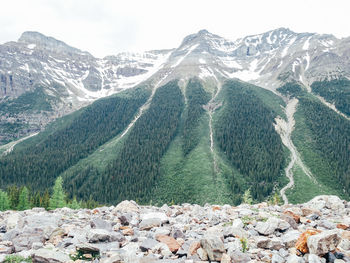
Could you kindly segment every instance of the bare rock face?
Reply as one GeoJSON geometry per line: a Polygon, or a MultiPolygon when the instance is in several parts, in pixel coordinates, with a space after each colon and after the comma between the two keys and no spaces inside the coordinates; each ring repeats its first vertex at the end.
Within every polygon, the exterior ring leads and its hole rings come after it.
{"type": "Polygon", "coordinates": [[[322,256],[331,251],[334,251],[337,247],[341,240],[341,238],[338,233],[338,231],[324,231],[324,232],[311,236],[307,239],[307,245],[311,254],[315,254],[321,256],[322,256]]]}

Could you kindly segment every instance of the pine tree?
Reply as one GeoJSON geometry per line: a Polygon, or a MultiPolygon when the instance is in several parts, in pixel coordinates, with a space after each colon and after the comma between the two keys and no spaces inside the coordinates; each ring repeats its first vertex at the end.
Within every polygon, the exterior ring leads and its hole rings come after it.
{"type": "Polygon", "coordinates": [[[250,188],[248,189],[244,192],[243,199],[243,203],[248,204],[252,204],[253,202],[252,196],[251,193],[250,188]]]}
{"type": "Polygon", "coordinates": [[[69,208],[73,209],[77,209],[81,208],[79,203],[77,201],[75,196],[72,201],[69,205],[69,208]]]}
{"type": "Polygon", "coordinates": [[[10,209],[10,201],[8,197],[7,193],[1,190],[0,191],[0,211],[5,211],[9,209],[10,209]]]}
{"type": "Polygon", "coordinates": [[[21,191],[19,197],[19,202],[17,208],[17,210],[21,210],[19,211],[30,209],[29,194],[28,189],[24,186],[21,191]]]}
{"type": "Polygon", "coordinates": [[[65,198],[65,194],[63,188],[63,182],[62,177],[58,177],[55,182],[53,189],[53,192],[49,202],[49,209],[53,209],[65,207],[66,205],[65,198]]]}

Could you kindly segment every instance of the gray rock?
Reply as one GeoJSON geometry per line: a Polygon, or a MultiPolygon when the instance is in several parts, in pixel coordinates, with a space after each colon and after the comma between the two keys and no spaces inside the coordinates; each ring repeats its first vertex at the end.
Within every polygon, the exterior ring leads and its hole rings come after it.
{"type": "Polygon", "coordinates": [[[108,231],[103,229],[92,229],[88,232],[87,237],[87,239],[89,243],[104,242],[108,242],[117,241],[121,242],[125,240],[125,238],[122,234],[108,231]]]}
{"type": "Polygon", "coordinates": [[[140,247],[141,251],[145,252],[154,248],[159,242],[154,239],[146,238],[148,239],[146,239],[141,243],[140,247]]]}
{"type": "Polygon", "coordinates": [[[15,230],[7,233],[5,234],[10,234],[6,237],[9,238],[6,240],[9,240],[13,242],[15,248],[15,252],[18,252],[32,248],[33,243],[44,243],[45,241],[44,233],[42,229],[36,228],[26,228],[22,230],[24,231],[22,232],[17,231],[15,230]]]}
{"type": "Polygon", "coordinates": [[[110,231],[112,230],[112,224],[110,222],[103,220],[99,218],[95,218],[90,222],[90,226],[93,228],[98,229],[104,229],[110,231]]]}
{"type": "Polygon", "coordinates": [[[41,249],[34,251],[32,258],[33,258],[33,262],[42,263],[61,263],[68,262],[70,259],[69,255],[66,254],[60,251],[56,251],[56,250],[41,248],[43,249],[41,249]]]}
{"type": "Polygon", "coordinates": [[[288,229],[290,226],[291,225],[287,222],[283,220],[279,219],[275,217],[271,217],[265,222],[258,222],[255,229],[261,234],[264,235],[269,235],[273,234],[276,230],[284,231],[288,229]]]}
{"type": "Polygon", "coordinates": [[[270,246],[270,239],[266,237],[262,236],[258,236],[256,239],[256,244],[258,248],[268,249],[270,246]]]}
{"type": "Polygon", "coordinates": [[[301,233],[300,232],[296,230],[291,230],[293,231],[289,231],[282,236],[282,241],[287,248],[289,248],[294,247],[296,242],[298,239],[301,233]]]}
{"type": "Polygon", "coordinates": [[[206,235],[201,239],[200,244],[201,242],[201,247],[205,250],[208,255],[209,260],[216,261],[220,261],[221,259],[222,254],[225,252],[224,244],[221,238],[218,236],[211,234],[210,235],[206,235]]]}
{"type": "Polygon", "coordinates": [[[322,220],[318,223],[318,226],[322,227],[326,229],[331,230],[336,228],[336,224],[327,220],[324,219],[322,220]]]}
{"type": "Polygon", "coordinates": [[[207,261],[208,259],[208,255],[207,253],[204,249],[200,248],[197,250],[197,254],[202,261],[207,261]]]}
{"type": "Polygon", "coordinates": [[[99,253],[100,251],[100,250],[97,246],[85,243],[81,243],[77,245],[76,246],[76,250],[79,251],[84,254],[87,253],[99,253]]]}
{"type": "Polygon", "coordinates": [[[233,263],[246,263],[250,261],[251,261],[251,259],[249,255],[245,253],[238,251],[236,251],[229,254],[229,255],[232,260],[233,263]]]}
{"type": "Polygon", "coordinates": [[[159,218],[148,218],[143,220],[142,220],[139,226],[140,228],[140,230],[149,230],[153,228],[153,227],[157,227],[161,226],[162,222],[163,221],[159,218]]]}
{"type": "Polygon", "coordinates": [[[289,256],[286,261],[288,263],[303,263],[305,262],[303,258],[301,257],[296,256],[298,255],[293,254],[289,256]]]}
{"type": "Polygon", "coordinates": [[[318,255],[312,254],[308,254],[307,261],[309,263],[324,263],[327,261],[323,258],[320,258],[318,255]]]}
{"type": "Polygon", "coordinates": [[[283,263],[285,262],[284,258],[279,255],[280,254],[274,253],[271,260],[272,263],[283,263]]]}
{"type": "Polygon", "coordinates": [[[118,204],[113,210],[114,213],[120,212],[127,213],[135,212],[138,213],[139,211],[139,207],[136,202],[132,201],[125,200],[118,204]]]}
{"type": "Polygon", "coordinates": [[[333,230],[328,230],[330,231],[325,231],[315,235],[311,236],[307,239],[307,243],[310,253],[322,256],[326,254],[327,252],[335,250],[341,240],[341,238],[338,234],[338,232],[333,230]]]}

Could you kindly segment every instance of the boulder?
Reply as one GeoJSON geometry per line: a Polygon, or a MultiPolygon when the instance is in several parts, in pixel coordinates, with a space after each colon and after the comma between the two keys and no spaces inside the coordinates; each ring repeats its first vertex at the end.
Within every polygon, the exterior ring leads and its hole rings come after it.
{"type": "Polygon", "coordinates": [[[63,253],[63,252],[51,249],[41,248],[41,249],[34,251],[32,256],[33,262],[42,263],[64,263],[70,261],[70,258],[68,254],[63,253]]]}
{"type": "Polygon", "coordinates": [[[87,235],[87,239],[89,243],[106,242],[118,241],[121,242],[125,240],[125,238],[122,234],[108,231],[103,229],[91,229],[88,233],[87,235]]]}
{"type": "Polygon", "coordinates": [[[341,239],[337,231],[331,230],[327,231],[325,231],[321,233],[311,236],[307,239],[307,245],[311,254],[315,254],[317,255],[322,256],[331,251],[335,250],[339,243],[340,243],[341,239]]]}
{"type": "Polygon", "coordinates": [[[133,212],[138,213],[139,211],[139,207],[136,202],[132,201],[125,200],[118,204],[113,210],[114,213],[121,212],[126,213],[133,212]]]}
{"type": "Polygon", "coordinates": [[[260,234],[265,235],[269,235],[273,234],[276,230],[284,231],[288,229],[290,226],[291,225],[287,222],[283,220],[279,219],[275,217],[271,217],[265,222],[258,222],[255,228],[260,234]]]}
{"type": "Polygon", "coordinates": [[[154,248],[159,242],[154,239],[149,238],[145,239],[141,244],[140,247],[141,251],[145,252],[154,248]]]}
{"type": "Polygon", "coordinates": [[[309,252],[309,247],[308,249],[307,241],[310,236],[315,235],[319,233],[320,233],[320,231],[315,229],[309,229],[301,234],[298,239],[295,245],[295,248],[300,251],[300,252],[304,254],[309,252]]]}
{"type": "Polygon", "coordinates": [[[162,223],[162,220],[159,218],[148,218],[143,220],[142,220],[139,226],[140,228],[140,230],[149,230],[155,227],[160,227],[162,223]]]}
{"type": "Polygon", "coordinates": [[[296,230],[291,230],[293,231],[289,231],[282,236],[282,241],[287,248],[289,248],[294,247],[297,241],[301,234],[300,232],[296,230]]]}
{"type": "Polygon", "coordinates": [[[174,253],[178,251],[180,247],[179,243],[172,237],[165,235],[157,235],[156,239],[160,242],[166,244],[171,252],[174,253]]]}
{"type": "Polygon", "coordinates": [[[202,238],[200,242],[201,246],[206,252],[208,256],[209,260],[214,261],[220,261],[223,253],[225,252],[224,244],[222,239],[219,236],[211,234],[210,235],[206,235],[202,238]]]}

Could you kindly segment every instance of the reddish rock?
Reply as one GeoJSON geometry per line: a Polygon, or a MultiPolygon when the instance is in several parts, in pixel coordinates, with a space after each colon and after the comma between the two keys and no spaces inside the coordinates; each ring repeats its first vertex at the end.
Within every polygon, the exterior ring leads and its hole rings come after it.
{"type": "Polygon", "coordinates": [[[341,229],[346,230],[349,228],[349,225],[344,224],[340,223],[338,223],[337,226],[337,228],[341,229]]]}
{"type": "Polygon", "coordinates": [[[213,211],[217,211],[222,209],[218,206],[213,206],[212,209],[213,211]]]}
{"type": "Polygon", "coordinates": [[[291,216],[298,225],[300,222],[300,216],[296,214],[291,211],[285,211],[284,214],[291,216]]]}
{"type": "Polygon", "coordinates": [[[174,253],[178,251],[180,247],[179,243],[172,237],[164,235],[157,235],[156,238],[159,242],[166,244],[171,252],[174,253]]]}
{"type": "Polygon", "coordinates": [[[130,227],[123,229],[122,232],[124,236],[133,236],[134,234],[134,230],[131,228],[130,227]]]}
{"type": "Polygon", "coordinates": [[[190,246],[188,251],[189,255],[194,255],[201,246],[200,247],[200,242],[196,241],[194,242],[192,242],[190,246]]]}
{"type": "Polygon", "coordinates": [[[321,231],[314,229],[309,229],[301,234],[296,243],[295,248],[304,254],[308,253],[309,251],[307,244],[307,240],[310,236],[315,235],[321,232],[321,231]]]}

